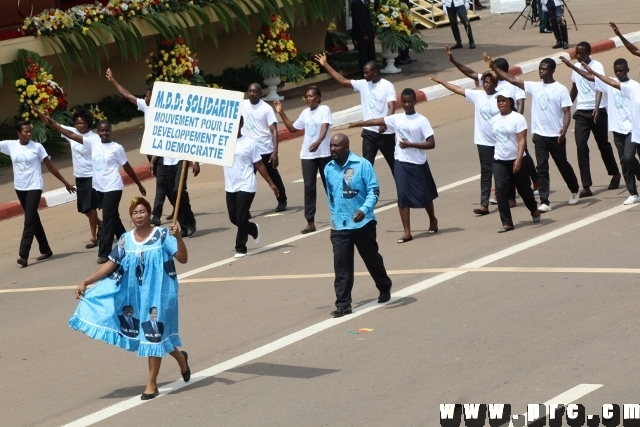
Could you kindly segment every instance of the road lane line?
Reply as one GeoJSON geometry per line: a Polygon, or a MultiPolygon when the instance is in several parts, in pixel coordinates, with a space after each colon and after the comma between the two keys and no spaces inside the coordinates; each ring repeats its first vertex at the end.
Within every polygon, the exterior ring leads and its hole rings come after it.
{"type": "MultiPolygon", "coordinates": [[[[250,351],[191,375],[191,382],[186,383],[181,379],[160,388],[160,394],[154,401],[170,393],[259,358],[309,337],[356,318],[404,298],[418,293],[466,273],[463,271],[450,271],[422,281],[395,292],[388,304],[377,304],[376,300],[353,309],[353,314],[338,318],[331,318],[307,327],[250,351]]],[[[486,265],[581,228],[631,208],[634,205],[620,205],[615,207],[565,226],[528,241],[494,253],[462,266],[462,268],[479,267],[486,265]]],[[[138,406],[149,401],[143,401],[137,396],[125,400],[86,416],[66,425],[70,427],[88,426],[138,406]]]]}
{"type": "MultiPolygon", "coordinates": [[[[580,384],[567,391],[566,391],[544,403],[547,410],[545,416],[549,415],[548,409],[550,404],[555,404],[563,406],[566,406],[571,403],[576,401],[582,397],[604,386],[600,384],[580,384]]],[[[543,417],[541,416],[537,418],[530,420],[525,419],[528,425],[529,424],[543,417]]],[[[502,427],[509,427],[514,425],[510,422],[499,426],[502,427]]],[[[518,418],[527,416],[526,412],[523,414],[518,415],[518,418]]]]}
{"type": "MultiPolygon", "coordinates": [[[[591,268],[569,267],[472,267],[465,268],[458,267],[451,268],[435,268],[404,270],[387,270],[388,275],[400,275],[431,274],[451,272],[482,273],[547,273],[558,274],[562,273],[579,274],[640,274],[640,268],[591,268]]],[[[335,273],[319,273],[315,274],[301,274],[279,275],[215,277],[180,280],[181,285],[192,283],[207,283],[237,281],[251,281],[316,279],[327,278],[334,278],[335,273]]],[[[46,287],[1,289],[0,293],[16,293],[75,289],[76,285],[46,287]]],[[[369,276],[368,272],[354,272],[354,276],[369,276]]]]}

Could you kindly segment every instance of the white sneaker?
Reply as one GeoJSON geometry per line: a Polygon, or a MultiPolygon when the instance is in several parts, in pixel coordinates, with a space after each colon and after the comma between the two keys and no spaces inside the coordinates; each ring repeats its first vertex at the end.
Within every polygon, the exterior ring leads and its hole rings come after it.
{"type": "Polygon", "coordinates": [[[535,195],[539,195],[539,190],[534,190],[533,193],[535,195]]]}
{"type": "Polygon", "coordinates": [[[568,202],[569,205],[573,205],[577,204],[580,198],[580,196],[579,192],[575,193],[572,193],[570,198],[568,202]]]}
{"type": "Polygon", "coordinates": [[[238,259],[246,257],[248,255],[245,253],[236,253],[234,256],[234,258],[238,259]]]}
{"type": "Polygon", "coordinates": [[[547,212],[551,211],[551,207],[547,204],[541,204],[538,206],[538,210],[542,212],[547,212]]]}
{"type": "Polygon", "coordinates": [[[257,237],[253,238],[253,243],[254,245],[258,245],[260,240],[261,235],[260,234],[260,228],[259,224],[256,223],[257,233],[257,237]]]}
{"type": "Polygon", "coordinates": [[[623,205],[631,205],[636,203],[640,203],[640,196],[636,195],[630,195],[623,203],[623,205]]]}
{"type": "Polygon", "coordinates": [[[494,198],[490,198],[489,203],[494,205],[498,203],[496,199],[494,198]]]}

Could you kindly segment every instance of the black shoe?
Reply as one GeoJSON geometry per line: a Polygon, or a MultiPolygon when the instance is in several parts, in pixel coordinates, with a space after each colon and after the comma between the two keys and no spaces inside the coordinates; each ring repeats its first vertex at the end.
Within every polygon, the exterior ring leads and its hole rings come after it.
{"type": "Polygon", "coordinates": [[[188,237],[192,237],[196,231],[196,227],[195,226],[191,228],[187,228],[186,235],[188,237]]]}
{"type": "Polygon", "coordinates": [[[391,296],[390,294],[382,294],[382,292],[379,296],[378,301],[380,304],[388,302],[390,300],[391,296]]]}
{"type": "Polygon", "coordinates": [[[186,351],[182,351],[180,352],[184,355],[187,366],[186,372],[182,373],[183,380],[186,382],[188,382],[190,381],[191,373],[190,368],[188,364],[188,355],[186,351]]]}
{"type": "Polygon", "coordinates": [[[609,185],[608,184],[608,189],[611,190],[618,189],[620,184],[621,175],[619,174],[617,174],[612,177],[612,178],[609,185]]]}
{"type": "Polygon", "coordinates": [[[108,258],[106,257],[100,257],[97,259],[97,263],[99,264],[103,264],[107,262],[108,260],[108,258]]]}
{"type": "Polygon", "coordinates": [[[567,49],[569,49],[569,44],[568,42],[564,42],[562,45],[562,48],[566,50],[567,49]]]}
{"type": "Polygon", "coordinates": [[[469,45],[470,49],[475,49],[476,47],[475,42],[470,42],[469,45]]]}
{"type": "Polygon", "coordinates": [[[287,203],[286,201],[284,202],[280,202],[277,206],[275,210],[275,212],[279,212],[286,211],[287,207],[287,203]]]}
{"type": "Polygon", "coordinates": [[[563,46],[563,45],[562,41],[557,41],[557,43],[551,47],[554,49],[562,48],[563,46]]]}
{"type": "Polygon", "coordinates": [[[462,43],[457,43],[450,48],[451,50],[463,48],[463,47],[462,43]]]}
{"type": "Polygon", "coordinates": [[[159,226],[161,225],[161,220],[158,218],[155,217],[151,218],[150,222],[152,225],[159,226]]]}
{"type": "Polygon", "coordinates": [[[180,232],[180,236],[184,238],[187,237],[187,229],[181,229],[180,232]]]}
{"type": "MultiPolygon", "coordinates": [[[[42,261],[47,259],[54,255],[53,254],[50,250],[50,252],[46,254],[42,254],[35,259],[38,261],[42,261]]],[[[618,182],[619,184],[619,180],[618,178],[618,182]]]]}
{"type": "Polygon", "coordinates": [[[412,63],[417,62],[417,59],[413,58],[412,58],[409,56],[401,58],[408,63],[412,63]]]}
{"type": "Polygon", "coordinates": [[[141,400],[149,400],[154,398],[158,396],[159,394],[159,392],[157,388],[154,393],[146,394],[148,393],[143,393],[141,396],[141,400]]]}
{"type": "Polygon", "coordinates": [[[28,263],[28,260],[29,259],[20,257],[20,258],[17,259],[17,263],[23,267],[27,267],[28,263]]]}
{"type": "Polygon", "coordinates": [[[352,308],[349,304],[348,306],[343,306],[339,307],[334,311],[331,312],[331,314],[334,318],[341,317],[347,314],[351,314],[352,312],[352,308]]]}
{"type": "Polygon", "coordinates": [[[540,33],[551,33],[553,32],[549,29],[545,28],[541,28],[540,31],[540,33]]]}
{"type": "Polygon", "coordinates": [[[403,58],[396,58],[394,62],[397,65],[404,65],[408,63],[408,61],[403,58]]]}
{"type": "Polygon", "coordinates": [[[166,215],[166,220],[170,221],[173,220],[174,216],[174,213],[171,214],[167,216],[166,215]]]}
{"type": "Polygon", "coordinates": [[[581,190],[579,194],[580,198],[588,197],[593,196],[593,192],[590,190],[584,191],[586,190],[581,190]]]}

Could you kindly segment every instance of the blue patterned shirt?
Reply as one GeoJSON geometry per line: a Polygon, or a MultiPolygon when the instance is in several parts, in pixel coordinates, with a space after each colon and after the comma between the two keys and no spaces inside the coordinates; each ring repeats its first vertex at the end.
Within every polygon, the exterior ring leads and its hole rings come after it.
{"type": "Polygon", "coordinates": [[[361,228],[369,222],[375,220],[374,209],[379,197],[379,185],[372,164],[362,157],[350,152],[347,160],[342,167],[334,160],[328,163],[324,170],[326,180],[328,204],[331,215],[331,227],[335,230],[345,230],[361,228]],[[365,216],[363,220],[358,223],[354,222],[354,216],[359,209],[365,216]]]}

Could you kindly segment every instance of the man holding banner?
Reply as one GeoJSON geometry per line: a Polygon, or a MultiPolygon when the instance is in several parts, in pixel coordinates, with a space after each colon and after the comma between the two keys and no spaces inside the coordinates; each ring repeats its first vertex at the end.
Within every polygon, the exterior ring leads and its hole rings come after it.
{"type": "Polygon", "coordinates": [[[286,193],[282,179],[277,169],[279,163],[278,156],[278,143],[277,120],[273,108],[265,102],[261,100],[262,89],[259,83],[251,83],[248,88],[248,100],[244,100],[242,104],[242,117],[244,120],[244,125],[242,128],[242,136],[246,136],[253,140],[258,144],[258,148],[264,165],[270,178],[279,190],[279,196],[277,196],[278,204],[275,210],[277,212],[285,211],[287,207],[287,200],[286,193]]]}

